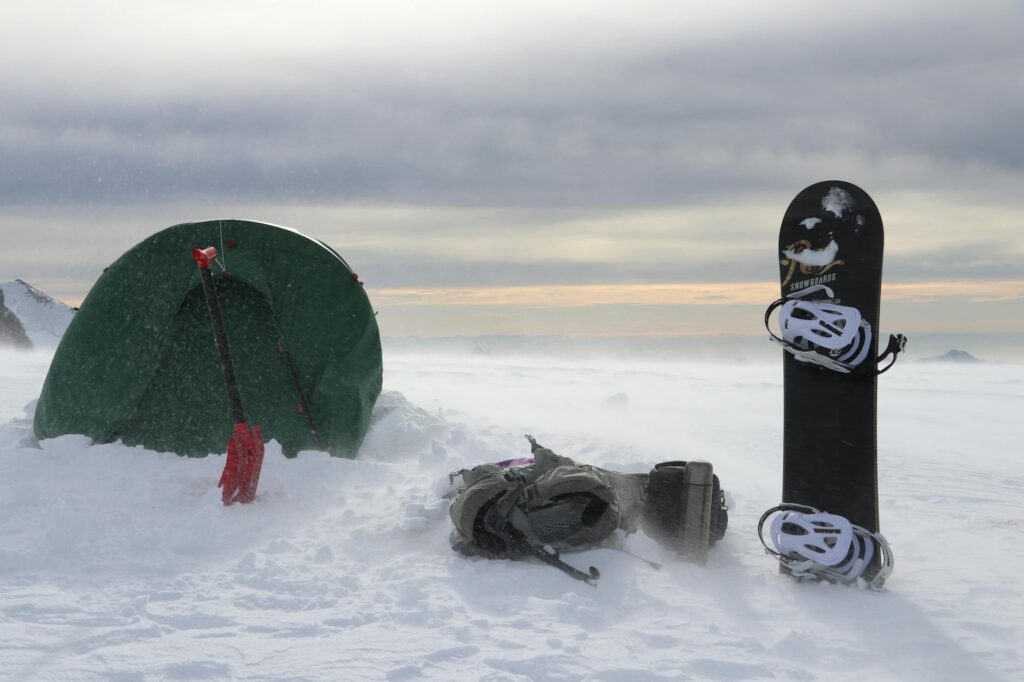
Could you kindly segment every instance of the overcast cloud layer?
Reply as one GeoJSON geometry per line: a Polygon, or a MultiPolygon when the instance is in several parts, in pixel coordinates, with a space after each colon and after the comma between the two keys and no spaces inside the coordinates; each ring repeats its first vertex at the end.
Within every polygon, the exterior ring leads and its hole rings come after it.
{"type": "Polygon", "coordinates": [[[1020,235],[1024,170],[1024,21],[1021,3],[862,2],[703,3],[641,2],[606,9],[589,2],[531,3],[166,3],[46,2],[0,9],[0,277],[46,275],[86,283],[110,260],[158,228],[193,219],[237,216],[291,224],[332,243],[382,287],[772,280],[770,249],[779,218],[792,195],[817,179],[840,178],[860,184],[877,199],[888,226],[887,274],[903,279],[1020,279],[1024,245],[1020,235]],[[78,255],[57,277],[66,251],[78,255]]]}
{"type": "Polygon", "coordinates": [[[824,8],[819,3],[773,6],[771,15],[739,8],[717,10],[715,22],[680,3],[636,4],[629,14],[553,11],[541,5],[521,6],[506,23],[500,14],[480,15],[483,3],[429,7],[353,3],[250,13],[248,2],[218,8],[142,4],[122,16],[122,4],[73,3],[40,17],[20,17],[10,5],[3,16],[2,197],[8,201],[138,201],[200,195],[258,200],[383,201],[470,205],[644,205],[793,187],[840,165],[867,172],[895,188],[956,188],[976,172],[1020,175],[1024,161],[1024,68],[1020,8],[1006,3],[943,10],[934,3],[902,3],[899,12],[866,2],[824,8]]]}

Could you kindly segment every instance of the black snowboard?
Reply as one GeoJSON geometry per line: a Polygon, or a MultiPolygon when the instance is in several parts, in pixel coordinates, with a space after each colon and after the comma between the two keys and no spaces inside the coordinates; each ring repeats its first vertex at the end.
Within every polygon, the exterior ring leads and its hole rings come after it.
{"type": "Polygon", "coordinates": [[[865,360],[852,372],[844,373],[803,361],[784,351],[784,460],[782,501],[807,505],[842,516],[874,533],[879,530],[877,481],[876,401],[879,309],[883,248],[883,228],[880,214],[869,195],[857,186],[839,180],[816,183],[799,193],[787,208],[780,230],[779,245],[781,291],[786,298],[820,283],[830,288],[841,305],[857,308],[871,329],[870,349],[865,360]]]}

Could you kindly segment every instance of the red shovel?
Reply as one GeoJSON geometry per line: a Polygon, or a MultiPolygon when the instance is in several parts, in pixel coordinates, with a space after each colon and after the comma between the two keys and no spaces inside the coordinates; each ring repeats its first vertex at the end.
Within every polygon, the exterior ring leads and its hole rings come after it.
{"type": "Polygon", "coordinates": [[[257,425],[250,428],[246,420],[242,406],[239,386],[231,354],[219,301],[210,268],[211,260],[216,258],[217,252],[213,246],[203,249],[194,249],[191,254],[199,267],[226,386],[235,430],[228,440],[226,464],[218,485],[222,488],[222,501],[226,506],[238,501],[244,504],[254,501],[264,455],[264,446],[261,428],[257,425]]]}

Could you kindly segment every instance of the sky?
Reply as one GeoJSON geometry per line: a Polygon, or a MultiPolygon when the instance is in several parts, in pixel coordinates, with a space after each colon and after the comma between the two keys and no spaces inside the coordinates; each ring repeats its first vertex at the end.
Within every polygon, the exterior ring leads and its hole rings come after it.
{"type": "Polygon", "coordinates": [[[39,0],[0,5],[0,281],[20,278],[73,305],[81,301],[104,267],[151,234],[172,224],[214,218],[246,218],[291,226],[336,247],[366,283],[384,336],[561,335],[575,336],[761,334],[762,310],[779,292],[775,248],[780,219],[793,195],[818,180],[845,179],[870,192],[887,226],[882,327],[912,332],[1024,333],[1024,133],[1024,2],[1006,2],[815,2],[317,2],[116,2],[39,0]]]}

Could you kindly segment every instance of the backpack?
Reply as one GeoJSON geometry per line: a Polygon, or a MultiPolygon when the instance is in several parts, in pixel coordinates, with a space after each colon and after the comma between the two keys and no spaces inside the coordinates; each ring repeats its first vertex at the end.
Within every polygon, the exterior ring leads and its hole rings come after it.
{"type": "MultiPolygon", "coordinates": [[[[671,492],[657,469],[651,474],[624,474],[578,463],[538,444],[531,436],[526,436],[531,444],[533,461],[517,466],[522,459],[496,464],[486,464],[455,472],[449,477],[454,486],[450,515],[455,526],[450,538],[453,549],[467,555],[498,559],[537,558],[580,580],[593,584],[600,573],[592,566],[587,574],[563,562],[559,553],[599,546],[617,529],[629,534],[643,527],[653,537],[672,547],[672,535],[681,525],[679,515],[685,507],[685,497],[681,507],[670,499],[671,492]],[[648,491],[650,481],[657,482],[653,497],[648,491]]],[[[724,532],[727,520],[721,489],[716,487],[713,498],[711,543],[718,540],[724,532]]]]}

